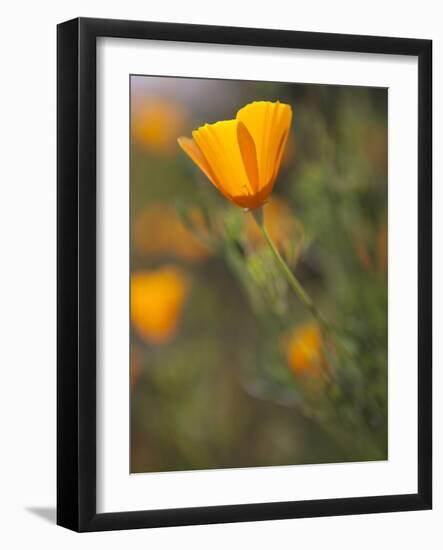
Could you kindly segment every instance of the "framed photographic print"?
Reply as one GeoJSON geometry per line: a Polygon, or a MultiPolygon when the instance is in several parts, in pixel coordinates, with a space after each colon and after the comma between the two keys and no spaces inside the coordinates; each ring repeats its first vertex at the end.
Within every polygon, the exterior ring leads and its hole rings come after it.
{"type": "Polygon", "coordinates": [[[90,531],[429,509],[432,505],[431,342],[432,228],[432,42],[424,40],[80,18],[58,25],[58,524],[77,531],[90,531]]]}

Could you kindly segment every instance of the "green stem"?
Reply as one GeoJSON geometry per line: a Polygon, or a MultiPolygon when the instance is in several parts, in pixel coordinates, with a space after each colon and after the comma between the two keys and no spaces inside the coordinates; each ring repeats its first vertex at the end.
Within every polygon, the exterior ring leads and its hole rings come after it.
{"type": "Polygon", "coordinates": [[[289,284],[300,300],[305,306],[316,320],[325,328],[329,330],[329,326],[317,309],[311,298],[286,263],[271,238],[264,224],[263,207],[259,208],[251,211],[251,212],[263,235],[268,244],[273,255],[285,276],[289,284]]]}

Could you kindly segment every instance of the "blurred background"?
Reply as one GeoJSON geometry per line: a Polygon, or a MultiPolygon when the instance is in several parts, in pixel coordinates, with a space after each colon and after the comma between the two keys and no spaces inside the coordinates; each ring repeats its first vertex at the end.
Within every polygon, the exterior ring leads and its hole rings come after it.
{"type": "Polygon", "coordinates": [[[374,460],[387,459],[387,90],[375,88],[133,76],[131,86],[131,472],[146,472],[374,460]],[[250,214],[227,202],[177,145],[177,139],[203,124],[234,118],[238,108],[257,100],[280,101],[292,105],[294,118],[280,173],[265,212],[265,223],[278,249],[335,330],[326,336],[286,285],[250,214]]]}

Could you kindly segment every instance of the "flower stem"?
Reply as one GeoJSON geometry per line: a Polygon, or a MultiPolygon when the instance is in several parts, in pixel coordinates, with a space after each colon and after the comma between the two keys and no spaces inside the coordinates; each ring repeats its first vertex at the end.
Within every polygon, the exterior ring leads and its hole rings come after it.
{"type": "Polygon", "coordinates": [[[330,329],[329,324],[324,319],[318,310],[310,297],[289,267],[281,255],[271,238],[264,224],[263,207],[261,207],[251,211],[251,212],[279,266],[284,274],[290,286],[314,318],[325,328],[330,329]]]}

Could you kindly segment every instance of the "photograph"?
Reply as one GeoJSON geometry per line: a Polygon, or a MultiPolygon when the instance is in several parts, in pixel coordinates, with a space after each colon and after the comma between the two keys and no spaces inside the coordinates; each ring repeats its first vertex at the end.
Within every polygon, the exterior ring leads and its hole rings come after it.
{"type": "Polygon", "coordinates": [[[130,395],[130,470],[131,474],[217,469],[388,461],[388,88],[374,87],[176,77],[130,74],[130,96],[130,342],[130,371],[127,376],[130,395]]]}
{"type": "Polygon", "coordinates": [[[443,484],[435,481],[443,455],[443,374],[443,292],[437,286],[443,279],[443,173],[443,30],[440,5],[430,0],[408,6],[376,0],[365,9],[346,0],[308,2],[300,9],[288,0],[276,0],[272,5],[225,0],[220,4],[200,0],[151,2],[55,1],[5,3],[2,33],[3,105],[2,210],[2,332],[1,459],[1,548],[58,550],[127,549],[184,550],[336,550],[440,549],[443,520],[443,484]]]}

